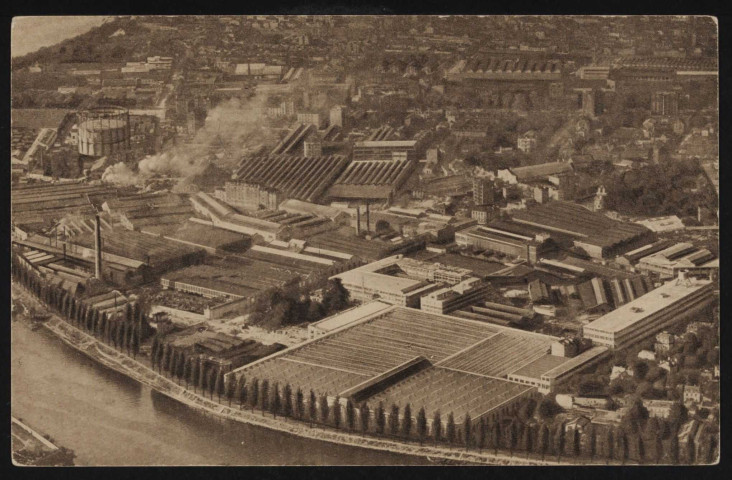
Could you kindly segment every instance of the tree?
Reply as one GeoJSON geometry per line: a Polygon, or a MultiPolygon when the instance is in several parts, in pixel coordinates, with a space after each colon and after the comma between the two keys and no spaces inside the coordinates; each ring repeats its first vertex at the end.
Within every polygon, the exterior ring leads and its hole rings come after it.
{"type": "Polygon", "coordinates": [[[190,381],[190,382],[194,387],[194,392],[198,386],[200,375],[200,360],[196,357],[191,357],[190,381]]]}
{"type": "Polygon", "coordinates": [[[468,449],[472,446],[472,421],[470,415],[466,412],[464,419],[463,428],[465,448],[468,449]]]}
{"type": "Polygon", "coordinates": [[[292,389],[289,383],[287,383],[283,391],[283,413],[285,417],[293,417],[292,389]]]}
{"type": "Polygon", "coordinates": [[[348,399],[346,405],[345,414],[346,412],[346,422],[349,432],[353,431],[355,424],[355,411],[354,406],[350,399],[348,399]]]}
{"type": "Polygon", "coordinates": [[[268,379],[263,379],[261,384],[260,393],[261,409],[263,413],[269,409],[270,397],[269,387],[269,383],[268,379]]]}
{"type": "Polygon", "coordinates": [[[623,417],[622,422],[623,428],[628,431],[634,433],[638,431],[641,424],[645,422],[649,415],[647,410],[644,406],[641,399],[638,397],[634,397],[629,408],[623,417]]]}
{"type": "Polygon", "coordinates": [[[323,293],[323,299],[322,303],[327,314],[331,314],[343,309],[348,305],[349,293],[341,283],[340,279],[334,278],[336,279],[330,279],[323,293]]]}
{"type": "Polygon", "coordinates": [[[181,379],[185,378],[185,369],[186,357],[183,352],[179,352],[178,357],[176,363],[176,376],[180,384],[181,379]]]}
{"type": "Polygon", "coordinates": [[[210,395],[210,399],[212,399],[214,393],[217,389],[218,376],[214,367],[211,367],[208,372],[207,379],[206,378],[207,384],[207,388],[210,395]]]}
{"type": "MultiPolygon", "coordinates": [[[[170,358],[172,354],[172,350],[169,343],[165,343],[163,349],[163,355],[161,363],[163,370],[167,370],[170,362],[170,358]]],[[[116,330],[119,331],[119,320],[116,323],[116,330]]],[[[115,348],[117,345],[117,341],[115,341],[115,348]]]]}
{"type": "Polygon", "coordinates": [[[317,413],[316,400],[316,396],[312,388],[310,391],[308,407],[309,409],[309,417],[310,425],[312,428],[312,422],[316,421],[317,413]]]}
{"type": "Polygon", "coordinates": [[[321,421],[323,424],[327,424],[330,411],[326,396],[322,395],[320,399],[320,413],[321,421]]]}
{"type": "Polygon", "coordinates": [[[515,419],[511,421],[506,430],[506,444],[509,449],[509,453],[512,457],[513,452],[516,447],[518,438],[517,437],[517,425],[515,419]]]}
{"type": "Polygon", "coordinates": [[[417,430],[417,434],[419,441],[420,445],[422,445],[427,433],[427,420],[425,411],[423,406],[418,412],[416,426],[417,430]]]}
{"type": "Polygon", "coordinates": [[[151,344],[151,355],[150,353],[151,365],[153,369],[154,369],[156,365],[158,349],[160,348],[160,343],[158,337],[159,336],[155,336],[151,344]]]}
{"type": "Polygon", "coordinates": [[[231,374],[226,377],[224,391],[225,389],[225,396],[228,400],[228,405],[231,406],[232,401],[234,397],[236,389],[236,380],[235,375],[231,374]]]}
{"type": "Polygon", "coordinates": [[[436,411],[433,417],[432,428],[432,435],[435,442],[436,443],[441,441],[442,433],[442,424],[440,412],[436,411]]]}
{"type": "Polygon", "coordinates": [[[550,442],[550,438],[549,429],[547,424],[542,422],[539,431],[539,435],[537,441],[537,449],[541,456],[542,460],[544,460],[545,455],[549,448],[550,442]]]}
{"type": "Polygon", "coordinates": [[[562,411],[562,408],[552,399],[548,397],[544,397],[540,403],[538,409],[539,415],[541,419],[549,419],[554,417],[558,413],[562,411]]]}
{"type": "Polygon", "coordinates": [[[385,431],[386,421],[385,416],[385,412],[384,407],[382,402],[380,402],[376,412],[376,421],[377,433],[383,435],[385,431]]]}
{"type": "Polygon", "coordinates": [[[628,441],[625,433],[621,430],[615,435],[617,446],[617,451],[616,451],[618,459],[622,461],[620,463],[624,465],[628,458],[629,450],[628,445],[628,441]]]}
{"type": "Polygon", "coordinates": [[[259,389],[259,380],[255,377],[251,385],[251,394],[249,397],[249,403],[252,410],[258,405],[259,389]]]}
{"type": "Polygon", "coordinates": [[[243,374],[238,381],[238,399],[240,406],[241,410],[247,402],[248,395],[248,387],[245,376],[243,374]]]}
{"type": "Polygon", "coordinates": [[[587,452],[591,460],[593,460],[597,453],[597,433],[596,429],[595,424],[590,424],[589,428],[583,433],[588,436],[587,447],[589,451],[587,452]]]}
{"type": "Polygon", "coordinates": [[[533,443],[533,431],[530,424],[526,423],[523,427],[523,432],[521,436],[521,441],[520,448],[527,452],[527,458],[529,453],[532,449],[533,443]]]}
{"type": "Polygon", "coordinates": [[[558,422],[555,428],[553,439],[553,444],[555,453],[557,456],[557,462],[560,462],[562,453],[563,453],[565,441],[565,427],[563,422],[558,422]]]}
{"type": "Polygon", "coordinates": [[[408,402],[404,408],[402,422],[402,434],[405,438],[409,438],[411,434],[412,426],[412,420],[411,407],[408,402]]]}
{"type": "Polygon", "coordinates": [[[501,439],[501,427],[500,420],[494,422],[493,429],[491,438],[494,450],[494,454],[497,454],[498,448],[500,447],[501,439]]]}
{"type": "Polygon", "coordinates": [[[456,427],[454,419],[454,416],[452,412],[449,413],[446,428],[446,436],[447,442],[451,445],[455,443],[456,437],[456,427]]]}
{"type": "Polygon", "coordinates": [[[275,383],[272,389],[272,399],[270,407],[271,412],[276,419],[278,413],[280,413],[282,406],[282,401],[279,390],[279,384],[275,383]]]}
{"type": "Polygon", "coordinates": [[[299,386],[296,392],[295,409],[295,415],[297,419],[302,420],[305,418],[305,413],[304,396],[302,391],[299,386]]]}
{"type": "Polygon", "coordinates": [[[336,396],[333,406],[333,423],[336,428],[340,428],[341,422],[341,413],[342,415],[341,409],[340,398],[336,396]]]}
{"type": "Polygon", "coordinates": [[[487,433],[487,421],[485,417],[481,418],[478,426],[477,441],[478,450],[482,450],[485,446],[486,437],[487,433]]]}
{"type": "Polygon", "coordinates": [[[392,435],[397,435],[399,428],[399,407],[395,404],[393,404],[390,411],[389,420],[389,433],[392,435]]]}
{"type": "Polygon", "coordinates": [[[361,404],[359,413],[360,421],[361,432],[364,434],[368,433],[369,426],[370,420],[370,410],[368,404],[364,402],[361,404]]]}
{"type": "MultiPolygon", "coordinates": [[[[171,347],[170,354],[168,358],[168,361],[166,365],[166,369],[168,372],[171,379],[174,375],[175,371],[175,360],[178,352],[171,347]]],[[[123,325],[126,327],[126,324],[123,325]]]]}

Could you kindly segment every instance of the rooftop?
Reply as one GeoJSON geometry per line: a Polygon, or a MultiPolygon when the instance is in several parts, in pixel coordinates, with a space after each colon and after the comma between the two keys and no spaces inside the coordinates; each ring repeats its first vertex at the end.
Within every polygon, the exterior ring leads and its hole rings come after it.
{"type": "Polygon", "coordinates": [[[344,326],[373,314],[384,310],[391,307],[391,305],[377,301],[374,301],[349,309],[343,312],[326,318],[310,325],[327,331],[331,331],[344,326]]]}
{"type": "Polygon", "coordinates": [[[710,281],[690,279],[688,284],[674,280],[669,281],[662,286],[645,294],[588,324],[585,328],[599,330],[607,332],[618,333],[637,322],[654,314],[678,302],[686,297],[712,285],[710,281]]]}
{"type": "Polygon", "coordinates": [[[609,247],[622,242],[627,242],[650,231],[641,225],[616,221],[602,214],[591,211],[579,205],[569,202],[557,200],[546,204],[535,206],[524,211],[518,211],[512,215],[514,222],[530,225],[550,231],[563,233],[582,240],[583,242],[604,247],[609,247]]]}

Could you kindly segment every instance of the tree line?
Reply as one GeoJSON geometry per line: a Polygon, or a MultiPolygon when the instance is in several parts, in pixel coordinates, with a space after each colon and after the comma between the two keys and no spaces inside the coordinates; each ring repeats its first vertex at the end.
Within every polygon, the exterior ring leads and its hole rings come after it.
{"type": "Polygon", "coordinates": [[[137,303],[131,304],[126,302],[123,314],[112,317],[72,294],[61,286],[52,284],[39,273],[33,270],[22,263],[17,255],[13,252],[12,261],[12,278],[68,323],[83,330],[117,349],[130,355],[134,358],[138,355],[141,345],[153,332],[147,316],[137,303]]]}
{"type": "Polygon", "coordinates": [[[468,413],[458,423],[452,411],[443,417],[441,411],[434,412],[429,422],[424,406],[415,411],[411,404],[386,406],[382,401],[375,407],[365,402],[357,404],[350,399],[342,399],[337,396],[329,404],[327,394],[303,391],[299,386],[294,391],[289,383],[282,384],[265,379],[230,375],[215,378],[211,392],[220,394],[229,405],[236,404],[241,408],[308,423],[310,427],[319,426],[345,430],[352,433],[446,446],[471,450],[499,452],[536,458],[553,458],[560,462],[565,458],[578,458],[591,461],[653,463],[709,463],[713,461],[716,445],[714,435],[705,436],[699,448],[691,441],[679,447],[678,434],[684,418],[677,418],[668,422],[645,415],[634,405],[619,426],[598,425],[591,423],[576,426],[565,419],[553,418],[557,411],[554,401],[547,399],[524,398],[510,406],[507,411],[482,416],[474,420],[468,413]]]}

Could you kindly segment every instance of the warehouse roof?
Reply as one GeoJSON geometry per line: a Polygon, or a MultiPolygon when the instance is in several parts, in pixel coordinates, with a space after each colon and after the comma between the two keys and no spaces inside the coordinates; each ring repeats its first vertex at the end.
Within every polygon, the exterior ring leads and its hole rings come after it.
{"type": "Polygon", "coordinates": [[[410,148],[416,146],[416,140],[392,140],[370,141],[366,141],[356,142],[355,147],[380,148],[410,148]]]}
{"type": "Polygon", "coordinates": [[[710,281],[694,279],[689,279],[687,283],[671,280],[660,287],[647,293],[586,325],[584,329],[590,329],[616,333],[622,331],[635,323],[668,307],[688,296],[711,285],[710,281]]]}
{"type": "Polygon", "coordinates": [[[575,203],[557,200],[546,204],[536,206],[513,214],[513,221],[551,231],[564,233],[581,240],[585,243],[607,247],[621,242],[630,241],[639,236],[650,232],[647,228],[641,225],[616,221],[602,214],[591,211],[575,203]]]}
{"type": "Polygon", "coordinates": [[[323,330],[331,331],[354,322],[362,319],[369,315],[379,312],[392,307],[391,305],[377,301],[372,301],[326,318],[310,325],[323,330]]]}

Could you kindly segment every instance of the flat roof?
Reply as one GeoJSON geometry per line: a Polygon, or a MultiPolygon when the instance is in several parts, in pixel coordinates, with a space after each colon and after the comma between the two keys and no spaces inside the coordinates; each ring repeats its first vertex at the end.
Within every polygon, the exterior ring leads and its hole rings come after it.
{"type": "Polygon", "coordinates": [[[381,141],[366,141],[356,142],[355,147],[393,147],[397,148],[402,147],[413,147],[416,145],[416,141],[412,140],[383,140],[381,141]]]}
{"type": "Polygon", "coordinates": [[[376,313],[382,311],[391,307],[392,305],[377,301],[373,301],[343,312],[326,318],[310,325],[324,330],[331,331],[359,320],[376,313]]]}
{"type": "Polygon", "coordinates": [[[522,376],[532,378],[539,378],[547,372],[565,363],[569,358],[547,354],[511,373],[510,375],[522,376]]]}
{"type": "Polygon", "coordinates": [[[680,283],[675,279],[666,283],[662,286],[645,294],[588,324],[584,329],[590,329],[613,333],[619,332],[639,321],[652,315],[694,293],[711,285],[710,281],[690,279],[688,284],[680,283]]]}

